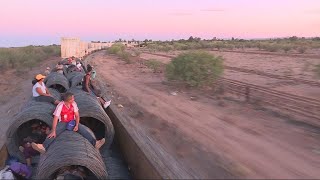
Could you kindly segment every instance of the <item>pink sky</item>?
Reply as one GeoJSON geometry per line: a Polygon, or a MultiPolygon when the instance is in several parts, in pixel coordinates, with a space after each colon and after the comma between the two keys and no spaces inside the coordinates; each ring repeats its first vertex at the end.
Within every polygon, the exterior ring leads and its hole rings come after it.
{"type": "Polygon", "coordinates": [[[60,37],[65,36],[79,37],[85,40],[101,40],[106,41],[118,39],[151,39],[158,40],[187,38],[191,35],[206,38],[216,37],[221,38],[229,38],[233,37],[244,38],[262,38],[291,36],[295,35],[309,37],[320,36],[320,0],[163,0],[159,1],[141,0],[66,0],[57,0],[53,1],[45,0],[0,0],[0,46],[17,45],[22,44],[21,39],[25,43],[35,43],[42,44],[59,43],[60,37]]]}

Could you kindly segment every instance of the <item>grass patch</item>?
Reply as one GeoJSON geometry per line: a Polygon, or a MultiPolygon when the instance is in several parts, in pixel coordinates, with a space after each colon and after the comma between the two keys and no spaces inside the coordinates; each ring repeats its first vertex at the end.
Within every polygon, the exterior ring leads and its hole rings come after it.
{"type": "Polygon", "coordinates": [[[113,54],[117,54],[125,50],[125,45],[121,43],[116,43],[114,44],[109,48],[107,50],[108,53],[113,54]]]}
{"type": "Polygon", "coordinates": [[[129,64],[131,63],[131,54],[125,50],[126,48],[126,46],[124,44],[120,43],[116,43],[114,44],[109,48],[107,50],[108,53],[117,55],[120,58],[124,61],[129,64]]]}
{"type": "Polygon", "coordinates": [[[161,72],[162,72],[164,65],[162,62],[158,61],[155,59],[150,59],[146,61],[145,64],[148,68],[152,69],[154,73],[161,72]]]}
{"type": "Polygon", "coordinates": [[[15,69],[18,71],[25,71],[35,66],[44,60],[51,56],[60,56],[61,52],[60,51],[60,46],[53,45],[51,46],[31,46],[15,48],[0,48],[0,69],[1,71],[5,71],[11,69],[15,69]]]}

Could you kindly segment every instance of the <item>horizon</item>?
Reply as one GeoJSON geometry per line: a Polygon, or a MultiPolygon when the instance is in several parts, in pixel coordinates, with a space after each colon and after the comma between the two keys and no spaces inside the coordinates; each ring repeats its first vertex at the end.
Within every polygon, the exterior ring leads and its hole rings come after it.
{"type": "Polygon", "coordinates": [[[60,44],[60,37],[78,37],[84,41],[113,41],[119,38],[129,40],[133,39],[138,40],[151,39],[156,41],[187,39],[191,36],[203,39],[211,39],[215,36],[219,39],[231,39],[232,37],[240,39],[265,39],[284,38],[293,36],[310,38],[319,36],[320,22],[320,1],[314,0],[283,0],[279,2],[275,0],[261,1],[257,2],[252,0],[226,0],[222,2],[217,0],[204,0],[200,1],[190,0],[178,0],[174,1],[164,0],[160,2],[151,2],[147,0],[133,1],[126,0],[118,1],[113,0],[107,1],[100,0],[82,1],[71,0],[67,1],[57,0],[53,2],[36,0],[23,1],[15,0],[2,0],[0,4],[1,8],[0,17],[4,17],[2,21],[3,26],[0,30],[0,47],[20,47],[30,45],[43,45],[60,44]]]}
{"type": "MultiPolygon", "coordinates": [[[[260,38],[244,39],[235,37],[227,38],[218,38],[217,36],[217,40],[231,41],[232,38],[234,38],[234,40],[247,40],[245,41],[252,40],[260,41],[267,40],[286,39],[287,39],[291,37],[296,37],[300,39],[301,38],[309,39],[316,38],[320,38],[320,37],[316,36],[317,37],[303,37],[293,36],[289,36],[287,37],[283,37],[265,38],[260,38]]],[[[14,48],[30,46],[48,46],[55,45],[59,46],[62,44],[58,43],[55,43],[51,44],[40,44],[34,45],[36,44],[31,44],[23,46],[11,46],[3,47],[5,46],[0,46],[0,48],[14,48]]],[[[166,41],[170,41],[175,40],[173,41],[184,40],[188,40],[188,39],[190,36],[188,38],[174,39],[160,40],[156,40],[150,39],[153,41],[162,41],[162,42],[166,41]]],[[[111,41],[99,41],[102,43],[103,42],[109,42],[116,43],[114,42],[120,39],[118,37],[118,39],[111,41]]],[[[201,40],[213,40],[211,39],[205,39],[200,37],[192,36],[194,38],[201,38],[201,40]]],[[[146,39],[142,40],[142,39],[140,40],[135,39],[135,41],[143,42],[146,39]]],[[[98,41],[100,40],[90,40],[88,41],[85,42],[93,42],[98,41]]],[[[127,40],[122,38],[121,37],[122,41],[127,40]]],[[[130,41],[133,39],[129,39],[126,41],[130,41]]]]}

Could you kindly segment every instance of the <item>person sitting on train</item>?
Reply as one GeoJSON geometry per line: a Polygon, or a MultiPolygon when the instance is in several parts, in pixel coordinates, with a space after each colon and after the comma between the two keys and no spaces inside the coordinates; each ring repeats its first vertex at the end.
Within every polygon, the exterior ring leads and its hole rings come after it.
{"type": "Polygon", "coordinates": [[[39,154],[39,152],[32,148],[31,143],[36,141],[29,136],[25,138],[24,137],[23,142],[21,146],[19,146],[19,150],[22,152],[24,157],[26,161],[26,164],[29,166],[31,166],[31,158],[39,154]]]}
{"type": "Polygon", "coordinates": [[[57,66],[56,64],[56,72],[61,73],[59,74],[63,74],[63,64],[61,62],[58,62],[57,66]]]}
{"type": "Polygon", "coordinates": [[[76,67],[77,67],[76,70],[78,72],[82,72],[83,70],[82,66],[80,62],[77,62],[76,67]]]}
{"type": "Polygon", "coordinates": [[[81,124],[80,123],[80,118],[78,106],[74,100],[74,96],[72,93],[68,92],[63,95],[63,101],[60,102],[57,106],[53,114],[54,115],[52,127],[51,132],[42,144],[30,143],[33,148],[41,153],[45,153],[46,151],[49,147],[56,137],[66,130],[68,130],[76,132],[80,134],[90,142],[95,148],[99,149],[105,142],[105,137],[100,140],[96,140],[95,136],[89,132],[85,126],[81,124]]]}
{"type": "Polygon", "coordinates": [[[44,73],[46,76],[50,74],[50,67],[47,67],[44,73]]]}
{"type": "Polygon", "coordinates": [[[44,78],[47,77],[41,74],[37,74],[35,78],[37,81],[38,82],[34,84],[32,90],[33,97],[34,97],[36,101],[43,102],[48,102],[53,104],[56,105],[60,103],[60,101],[53,98],[49,91],[48,90],[44,83],[44,78]]]}
{"type": "Polygon", "coordinates": [[[107,101],[106,101],[101,97],[100,96],[100,95],[94,93],[94,92],[91,85],[91,76],[92,68],[91,66],[87,66],[87,72],[84,78],[83,79],[82,85],[82,89],[90,95],[95,96],[93,97],[97,97],[97,98],[103,107],[106,108],[111,104],[111,100],[107,101]]]}

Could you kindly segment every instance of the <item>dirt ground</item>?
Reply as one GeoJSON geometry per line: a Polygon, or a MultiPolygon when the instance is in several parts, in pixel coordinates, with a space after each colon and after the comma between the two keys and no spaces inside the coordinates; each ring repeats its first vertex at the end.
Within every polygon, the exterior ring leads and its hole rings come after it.
{"type": "Polygon", "coordinates": [[[0,89],[1,93],[0,94],[0,146],[1,148],[5,142],[6,131],[12,123],[13,117],[21,111],[21,109],[32,95],[32,86],[31,82],[35,75],[39,73],[44,73],[47,66],[52,67],[62,58],[56,57],[52,57],[47,60],[43,61],[38,67],[35,67],[30,70],[29,69],[23,73],[17,73],[13,70],[8,71],[4,72],[1,72],[0,89]]]}
{"type": "Polygon", "coordinates": [[[155,141],[164,149],[173,156],[177,163],[189,170],[198,178],[285,178],[289,179],[316,178],[320,178],[320,141],[320,129],[316,127],[298,124],[294,119],[287,118],[258,109],[250,105],[234,101],[223,101],[211,98],[198,91],[179,88],[166,83],[163,73],[154,73],[138,63],[126,64],[115,56],[106,55],[103,51],[95,54],[91,62],[97,71],[97,75],[104,80],[104,84],[108,86],[108,95],[113,99],[112,103],[116,105],[121,104],[123,108],[119,107],[119,111],[124,115],[130,117],[131,121],[145,131],[148,137],[155,141]]]}
{"type": "MultiPolygon", "coordinates": [[[[320,64],[320,58],[307,58],[308,54],[304,55],[307,57],[290,57],[273,55],[255,54],[251,54],[226,52],[210,51],[210,53],[216,56],[222,56],[224,59],[224,65],[241,68],[260,71],[267,73],[284,76],[292,76],[290,77],[320,82],[320,78],[315,75],[314,71],[315,65],[320,64]]],[[[320,87],[308,85],[296,82],[289,81],[282,79],[278,79],[247,73],[241,72],[225,69],[223,77],[250,83],[258,85],[267,87],[268,88],[286,92],[315,99],[320,99],[320,93],[319,89],[320,87]]],[[[163,57],[144,53],[140,56],[145,59],[155,59],[164,63],[170,63],[170,58],[163,57]]],[[[176,51],[178,52],[171,52],[170,55],[176,55],[182,52],[176,51]]],[[[156,52],[159,54],[165,54],[167,53],[156,52]]],[[[304,56],[300,54],[299,56],[304,56]]]]}

